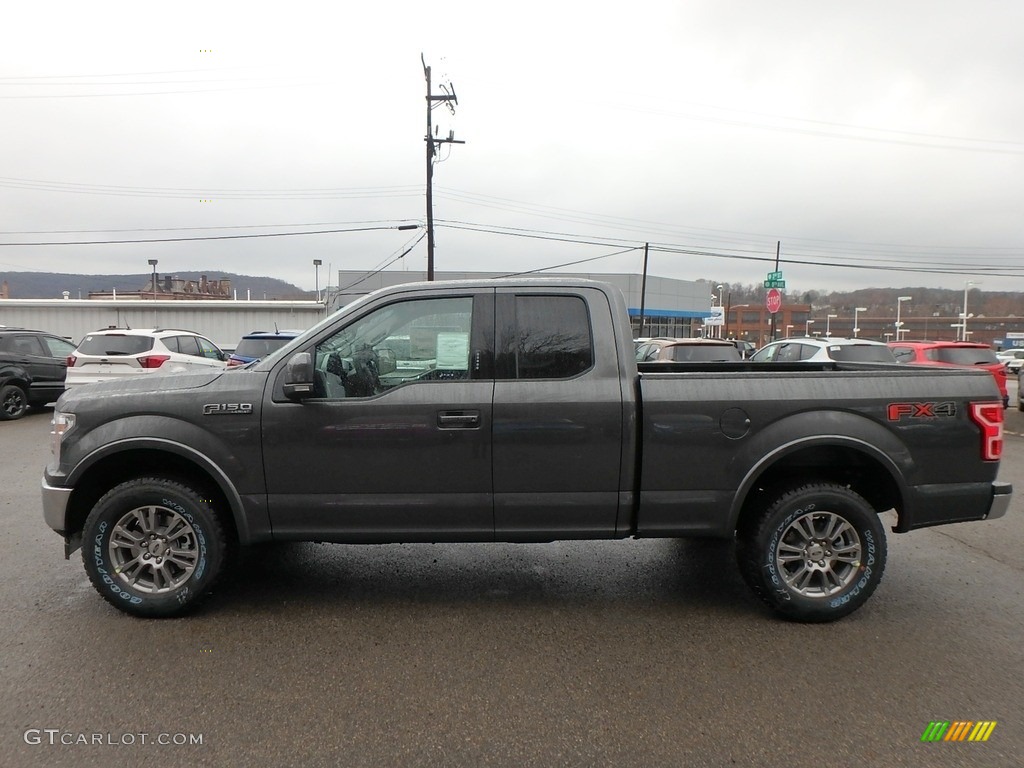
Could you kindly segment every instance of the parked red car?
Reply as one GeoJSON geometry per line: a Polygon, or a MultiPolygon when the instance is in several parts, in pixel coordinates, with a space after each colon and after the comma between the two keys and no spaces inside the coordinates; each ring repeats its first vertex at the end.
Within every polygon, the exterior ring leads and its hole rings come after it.
{"type": "Polygon", "coordinates": [[[981,367],[989,370],[995,379],[1001,395],[1004,407],[1008,406],[1007,378],[1005,365],[997,358],[995,353],[989,346],[979,343],[943,341],[903,341],[888,343],[898,362],[917,365],[953,366],[970,368],[981,367]]]}

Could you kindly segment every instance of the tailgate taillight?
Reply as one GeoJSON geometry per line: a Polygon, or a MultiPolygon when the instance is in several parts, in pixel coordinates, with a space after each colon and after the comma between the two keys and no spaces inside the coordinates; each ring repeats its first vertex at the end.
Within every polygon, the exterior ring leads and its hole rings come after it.
{"type": "Polygon", "coordinates": [[[77,358],[73,355],[67,356],[66,363],[67,367],[74,367],[77,358]]]}
{"type": "Polygon", "coordinates": [[[138,359],[142,367],[146,369],[153,369],[160,368],[162,364],[169,360],[171,356],[165,355],[151,355],[138,358],[138,359]]]}
{"type": "Polygon", "coordinates": [[[986,461],[996,461],[1000,459],[1003,449],[1003,433],[1004,411],[1002,404],[989,402],[970,404],[970,415],[973,421],[980,427],[982,434],[982,458],[986,461]]]}

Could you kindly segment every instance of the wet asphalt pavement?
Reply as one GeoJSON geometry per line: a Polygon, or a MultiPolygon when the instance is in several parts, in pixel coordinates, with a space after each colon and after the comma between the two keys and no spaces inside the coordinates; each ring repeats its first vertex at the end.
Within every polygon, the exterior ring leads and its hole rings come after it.
{"type": "Polygon", "coordinates": [[[0,764],[7,766],[688,766],[1020,766],[1024,754],[1024,415],[1011,408],[1002,476],[1018,489],[1006,518],[889,536],[890,554],[882,584],[863,610],[835,624],[808,626],[779,621],[749,595],[736,570],[730,543],[690,541],[622,541],[515,545],[271,546],[252,551],[198,613],[184,619],[152,621],[123,616],[94,593],[77,553],[65,562],[60,538],[42,523],[38,479],[48,456],[49,411],[0,425],[0,608],[0,764]],[[998,721],[985,743],[921,743],[922,732],[932,720],[998,721]]]}

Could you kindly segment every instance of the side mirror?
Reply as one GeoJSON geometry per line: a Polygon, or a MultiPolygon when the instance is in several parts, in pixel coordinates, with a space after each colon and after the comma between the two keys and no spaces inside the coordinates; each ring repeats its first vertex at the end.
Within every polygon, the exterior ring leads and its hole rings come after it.
{"type": "Polygon", "coordinates": [[[312,358],[309,352],[300,352],[294,354],[289,360],[284,370],[283,394],[287,397],[295,400],[300,400],[314,395],[314,368],[312,358]]]}

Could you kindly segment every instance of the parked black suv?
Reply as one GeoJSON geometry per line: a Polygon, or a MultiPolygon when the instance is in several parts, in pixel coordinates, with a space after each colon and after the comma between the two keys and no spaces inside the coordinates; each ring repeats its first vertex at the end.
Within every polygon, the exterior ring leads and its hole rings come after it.
{"type": "Polygon", "coordinates": [[[21,418],[29,407],[40,406],[53,402],[63,393],[68,357],[75,351],[75,344],[68,340],[46,332],[18,328],[0,327],[0,420],[11,420],[21,418]]]}

